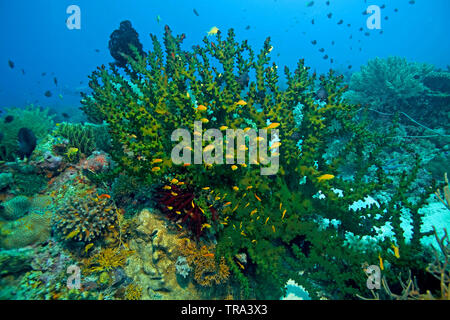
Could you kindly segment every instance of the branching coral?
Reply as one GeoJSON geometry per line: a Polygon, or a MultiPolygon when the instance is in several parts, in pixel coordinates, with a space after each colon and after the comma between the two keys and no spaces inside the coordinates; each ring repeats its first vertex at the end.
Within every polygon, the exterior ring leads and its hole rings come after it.
{"type": "MultiPolygon", "coordinates": [[[[420,239],[424,234],[420,232],[421,220],[420,208],[433,190],[428,188],[413,204],[406,195],[417,175],[421,160],[418,156],[412,169],[398,177],[399,183],[393,186],[391,177],[383,170],[380,155],[385,148],[393,145],[392,135],[367,130],[367,118],[359,117],[360,106],[346,103],[342,98],[347,89],[333,70],[319,77],[299,60],[295,70],[283,69],[286,80],[285,90],[280,88],[278,66],[270,60],[271,46],[269,37],[259,52],[255,52],[246,41],[237,42],[232,28],[225,36],[219,31],[214,38],[204,38],[202,46],[194,46],[190,52],[180,49],[185,35],[175,36],[166,25],[163,45],[152,34],[153,49],[142,57],[136,49],[123,69],[101,66],[90,77],[91,96],[83,95],[82,108],[88,116],[108,123],[115,149],[114,158],[129,174],[142,177],[148,182],[162,183],[163,177],[172,176],[185,183],[186,190],[173,183],[161,190],[163,208],[171,216],[187,221],[192,218],[194,233],[205,222],[213,225],[217,242],[215,255],[222,257],[234,278],[238,280],[246,297],[279,299],[289,278],[307,289],[310,295],[317,298],[317,292],[327,289],[326,296],[332,298],[349,298],[366,291],[364,276],[359,271],[363,260],[377,261],[378,249],[384,253],[392,246],[388,239],[363,255],[357,250],[346,245],[346,235],[350,233],[360,237],[376,235],[376,230],[390,221],[394,229],[394,237],[402,253],[402,258],[397,263],[403,266],[411,264],[419,268],[417,256],[421,250],[420,239]],[[171,160],[172,145],[168,142],[175,129],[184,128],[198,136],[213,128],[249,129],[278,128],[279,168],[277,175],[261,176],[263,159],[260,154],[257,162],[235,165],[213,164],[192,165],[186,164],[175,165],[171,160]],[[349,209],[355,201],[389,191],[390,201],[355,211],[349,209]],[[211,204],[197,194],[202,190],[210,190],[221,203],[217,208],[217,220],[204,220],[200,214],[214,215],[206,209],[211,204]],[[410,209],[413,228],[411,245],[404,239],[400,216],[402,206],[410,209]],[[352,163],[350,179],[340,174],[340,168],[352,163]],[[332,142],[339,139],[340,143],[332,157],[326,155],[332,142]],[[336,226],[323,226],[324,219],[340,221],[336,226]],[[237,80],[250,74],[256,76],[247,83],[237,80]],[[194,131],[194,120],[203,123],[201,131],[194,131]],[[320,101],[316,98],[318,89],[326,93],[320,101]],[[247,263],[243,264],[235,258],[245,254],[247,263]]],[[[198,271],[197,281],[211,282],[198,271]]],[[[248,138],[240,149],[250,148],[248,138]]],[[[233,138],[226,136],[227,143],[234,142],[233,138]]]]}
{"type": "Polygon", "coordinates": [[[55,215],[53,224],[57,231],[61,233],[67,241],[71,239],[87,243],[95,240],[105,235],[110,230],[115,228],[117,223],[117,217],[115,208],[107,197],[91,197],[87,196],[83,198],[75,197],[70,197],[66,203],[60,207],[55,215]]]}

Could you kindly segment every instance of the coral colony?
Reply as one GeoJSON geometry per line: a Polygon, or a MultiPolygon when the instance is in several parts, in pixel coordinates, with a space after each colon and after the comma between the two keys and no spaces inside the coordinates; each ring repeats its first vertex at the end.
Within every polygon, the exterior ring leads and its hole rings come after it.
{"type": "Polygon", "coordinates": [[[308,299],[415,298],[448,298],[448,269],[442,267],[449,255],[447,233],[429,227],[426,212],[433,210],[448,218],[448,179],[442,180],[449,157],[441,151],[444,134],[439,129],[429,144],[409,144],[410,136],[423,135],[424,126],[402,124],[401,119],[415,114],[414,97],[421,96],[426,103],[429,126],[437,124],[437,117],[448,115],[449,73],[396,58],[372,60],[347,82],[334,70],[319,76],[300,59],[294,69],[278,67],[271,59],[271,38],[267,38],[259,49],[252,48],[247,41],[238,41],[232,28],[226,33],[214,27],[198,46],[182,50],[183,35],[174,35],[166,25],[162,43],[151,33],[152,48],[145,53],[130,22],[125,20],[109,42],[116,62],[98,67],[89,77],[90,93],[82,93],[82,110],[90,123],[58,122],[45,108],[6,109],[1,122],[0,225],[0,298],[14,299],[281,299],[289,288],[308,299]],[[372,291],[366,284],[375,270],[381,272],[383,289],[372,291]],[[380,104],[378,92],[390,91],[389,99],[380,104]],[[388,124],[381,113],[396,114],[388,124]]]}

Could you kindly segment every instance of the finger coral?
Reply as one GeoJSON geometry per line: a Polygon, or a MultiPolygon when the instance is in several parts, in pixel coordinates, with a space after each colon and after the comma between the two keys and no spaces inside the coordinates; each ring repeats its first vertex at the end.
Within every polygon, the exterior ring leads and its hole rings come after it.
{"type": "Polygon", "coordinates": [[[92,197],[87,196],[83,198],[73,196],[69,198],[65,204],[60,206],[55,215],[53,224],[56,230],[67,240],[71,240],[89,243],[103,236],[112,228],[116,227],[117,217],[115,209],[108,198],[92,197]]]}

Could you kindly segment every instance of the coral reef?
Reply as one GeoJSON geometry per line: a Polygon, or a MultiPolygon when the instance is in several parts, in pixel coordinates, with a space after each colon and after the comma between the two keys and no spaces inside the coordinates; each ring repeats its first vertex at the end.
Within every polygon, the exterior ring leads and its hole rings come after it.
{"type": "MultiPolygon", "coordinates": [[[[376,111],[392,115],[398,112],[403,112],[423,124],[434,127],[446,127],[449,120],[450,104],[449,75],[445,72],[436,72],[433,65],[415,62],[409,62],[404,58],[394,56],[385,59],[377,58],[368,61],[367,65],[361,67],[361,71],[353,73],[350,83],[350,90],[345,96],[350,102],[367,106],[376,111]]],[[[405,118],[402,114],[402,120],[407,123],[413,124],[412,120],[405,118]]]]}
{"type": "MultiPolygon", "coordinates": [[[[348,89],[333,70],[319,77],[299,60],[294,72],[285,67],[286,86],[281,90],[278,66],[270,60],[271,45],[269,37],[259,52],[255,52],[246,41],[237,42],[232,28],[225,36],[219,31],[213,38],[204,37],[203,46],[194,46],[190,52],[180,49],[185,35],[174,36],[167,25],[162,45],[152,34],[153,49],[143,56],[135,48],[123,68],[100,66],[90,77],[91,95],[83,95],[82,108],[89,118],[107,122],[114,148],[113,159],[130,175],[139,176],[148,183],[162,183],[162,210],[175,220],[180,233],[186,233],[180,222],[191,220],[187,227],[200,243],[202,236],[216,239],[214,267],[221,266],[224,275],[226,264],[233,280],[239,282],[243,298],[278,298],[284,295],[286,281],[291,279],[305,288],[312,299],[321,296],[337,299],[348,298],[367,292],[364,275],[360,273],[360,265],[365,261],[376,264],[379,256],[390,259],[391,267],[385,271],[389,278],[409,264],[413,270],[424,270],[426,263],[420,241],[427,234],[421,231],[422,217],[419,211],[434,190],[428,186],[417,196],[413,195],[422,160],[415,152],[409,169],[393,174],[383,169],[381,158],[398,144],[393,137],[394,126],[379,132],[368,129],[368,117],[360,113],[360,106],[344,102],[343,95],[348,89]],[[261,176],[264,159],[260,154],[258,163],[233,165],[211,164],[200,165],[174,164],[171,160],[172,145],[164,141],[178,128],[185,128],[201,136],[210,128],[248,129],[253,128],[277,128],[281,134],[271,144],[279,146],[279,171],[273,176],[261,176]],[[392,236],[378,241],[362,255],[357,247],[347,245],[347,236],[351,234],[358,238],[374,236],[388,221],[392,226],[392,236]],[[365,206],[356,211],[349,209],[355,201],[387,193],[386,199],[377,206],[365,206]],[[402,210],[408,210],[411,237],[406,240],[401,218],[402,210]],[[402,253],[397,260],[390,252],[393,241],[402,253]],[[236,80],[248,73],[257,77],[245,83],[236,80]],[[195,132],[194,120],[202,123],[201,131],[195,132]],[[338,140],[330,157],[329,146],[338,140]],[[167,178],[184,183],[163,183],[167,178]],[[338,223],[324,225],[325,220],[334,220],[338,223]],[[214,208],[217,212],[211,212],[206,208],[214,208]]],[[[427,88],[412,75],[412,71],[424,78],[433,68],[426,65],[411,65],[400,59],[390,59],[389,63],[402,70],[381,95],[404,104],[420,96],[427,88]],[[408,79],[407,87],[395,87],[408,79]]],[[[379,69],[385,63],[378,60],[368,67],[368,74],[379,69]]],[[[215,282],[198,271],[197,280],[203,284],[215,282]]],[[[247,139],[242,149],[250,148],[250,143],[247,139]]],[[[381,71],[380,77],[391,77],[381,71]]],[[[369,84],[379,86],[380,80],[369,84]]]]}
{"type": "Polygon", "coordinates": [[[18,148],[17,139],[20,128],[27,128],[33,132],[37,139],[42,139],[49,133],[54,124],[53,121],[53,116],[48,114],[49,109],[43,109],[30,105],[24,109],[16,108],[10,108],[5,111],[5,116],[13,116],[13,120],[9,122],[4,121],[4,117],[0,119],[0,131],[4,135],[0,142],[0,160],[7,161],[14,160],[17,156],[18,148]]]}
{"type": "Polygon", "coordinates": [[[25,196],[17,196],[7,201],[2,204],[3,208],[0,212],[0,217],[1,217],[7,220],[16,220],[22,217],[27,214],[31,206],[29,199],[25,196]]]}
{"type": "Polygon", "coordinates": [[[81,241],[86,243],[91,242],[105,235],[110,230],[116,228],[117,218],[116,208],[111,203],[108,197],[103,197],[99,196],[95,197],[86,197],[82,198],[75,196],[69,198],[59,207],[54,219],[53,224],[56,230],[67,240],[81,241]]]}

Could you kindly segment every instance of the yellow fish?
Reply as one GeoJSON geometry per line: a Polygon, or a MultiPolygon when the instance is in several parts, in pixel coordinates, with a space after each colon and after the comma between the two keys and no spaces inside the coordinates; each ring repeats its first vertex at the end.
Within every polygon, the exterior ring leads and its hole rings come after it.
{"type": "Polygon", "coordinates": [[[177,184],[178,182],[179,181],[175,178],[174,177],[171,181],[172,184],[177,184]]]}
{"type": "Polygon", "coordinates": [[[251,128],[249,127],[247,127],[243,129],[244,132],[248,132],[251,128]]]}
{"type": "Polygon", "coordinates": [[[267,223],[270,217],[267,217],[267,218],[264,224],[268,224],[267,223]]]}
{"type": "Polygon", "coordinates": [[[219,29],[215,26],[211,28],[207,33],[208,36],[215,35],[218,33],[219,29]]]}
{"type": "Polygon", "coordinates": [[[205,223],[201,226],[201,230],[203,230],[205,228],[211,228],[211,225],[207,223],[205,223]]]}
{"type": "Polygon", "coordinates": [[[205,118],[201,118],[203,119],[200,119],[202,123],[206,123],[205,124],[209,122],[209,120],[205,118]]]}
{"type": "Polygon", "coordinates": [[[171,187],[169,186],[164,186],[163,189],[166,190],[171,190],[171,187]]]}
{"type": "Polygon", "coordinates": [[[276,231],[274,224],[273,226],[272,224],[272,229],[275,234],[276,231]]]}
{"type": "Polygon", "coordinates": [[[255,209],[250,213],[250,217],[251,216],[257,212],[257,209],[255,209]]]}
{"type": "Polygon", "coordinates": [[[209,190],[211,188],[209,187],[206,187],[202,188],[202,190],[209,190]]]}
{"type": "Polygon", "coordinates": [[[72,147],[68,149],[68,151],[64,154],[70,159],[68,160],[72,159],[72,157],[78,153],[79,149],[77,148],[72,147]]]}
{"type": "Polygon", "coordinates": [[[247,103],[243,100],[239,100],[236,104],[236,105],[243,106],[247,105],[247,103]]]}
{"type": "Polygon", "coordinates": [[[382,270],[384,270],[384,267],[383,260],[380,255],[381,254],[378,255],[380,268],[382,270]]]}
{"type": "Polygon", "coordinates": [[[90,248],[95,244],[91,243],[87,245],[86,245],[85,249],[85,253],[87,253],[90,248]]]}
{"type": "Polygon", "coordinates": [[[160,170],[162,168],[158,167],[153,167],[152,170],[152,172],[155,172],[160,170]]]}
{"type": "Polygon", "coordinates": [[[200,111],[206,111],[207,109],[207,107],[203,105],[199,105],[196,109],[200,111]]]}
{"type": "Polygon", "coordinates": [[[231,168],[234,172],[236,170],[239,168],[235,165],[232,165],[231,168]]]}
{"type": "Polygon", "coordinates": [[[154,159],[153,161],[152,159],[152,164],[159,163],[160,163],[164,160],[160,159],[154,159]]]}
{"type": "Polygon", "coordinates": [[[323,174],[325,175],[320,175],[322,176],[318,177],[318,181],[320,182],[330,180],[334,178],[335,176],[331,174],[323,174]]]}
{"type": "Polygon", "coordinates": [[[400,258],[399,249],[398,247],[393,244],[391,245],[394,250],[394,254],[396,258],[400,258]]]}
{"type": "Polygon", "coordinates": [[[282,143],[278,141],[276,142],[275,142],[270,146],[269,150],[275,149],[279,147],[281,144],[282,143]]]}
{"type": "Polygon", "coordinates": [[[283,219],[286,213],[286,209],[285,209],[282,214],[282,219],[283,219]]]}
{"type": "Polygon", "coordinates": [[[76,236],[80,231],[81,230],[77,229],[71,232],[66,236],[66,240],[70,239],[76,236]]]}
{"type": "Polygon", "coordinates": [[[257,200],[261,202],[261,200],[255,193],[254,195],[257,200]]]}
{"type": "Polygon", "coordinates": [[[265,128],[268,129],[273,129],[277,128],[280,124],[281,123],[271,123],[270,125],[265,128]]]}
{"type": "Polygon", "coordinates": [[[229,128],[226,126],[222,126],[219,128],[222,132],[223,131],[225,130],[229,128]]]}

